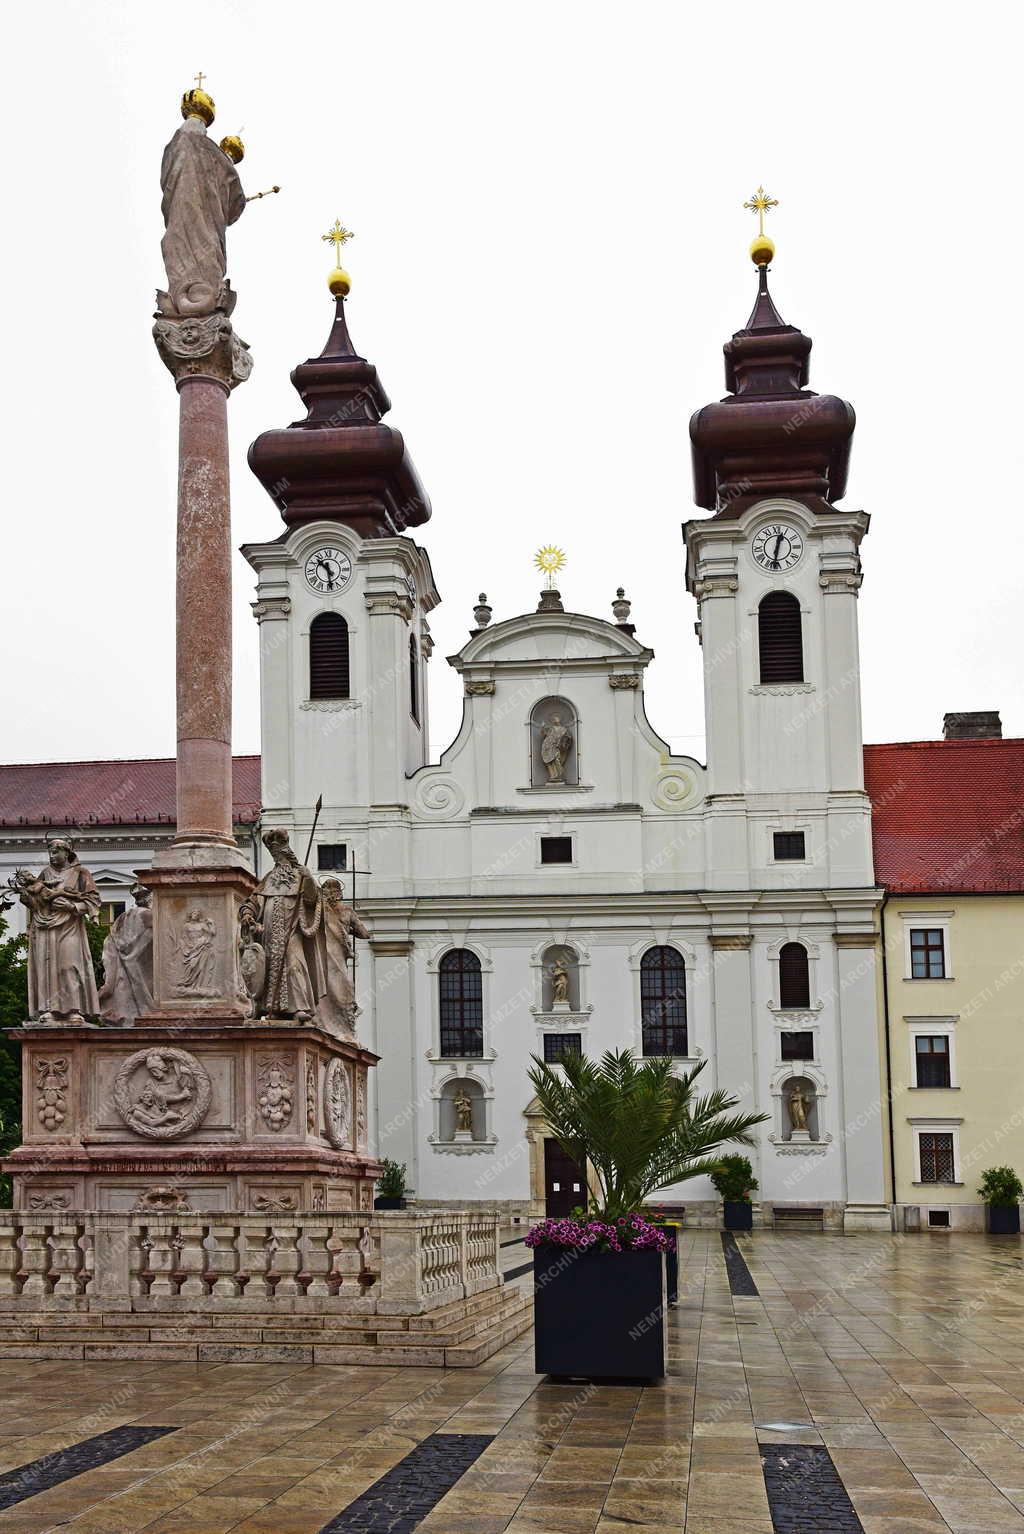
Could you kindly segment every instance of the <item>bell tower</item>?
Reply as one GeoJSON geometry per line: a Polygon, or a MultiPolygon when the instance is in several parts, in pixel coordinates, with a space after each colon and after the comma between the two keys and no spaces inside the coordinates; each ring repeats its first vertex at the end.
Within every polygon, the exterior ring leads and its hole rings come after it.
{"type": "Polygon", "coordinates": [[[327,279],[334,302],[334,321],[322,353],[299,365],[290,376],[307,410],[305,419],[262,433],[249,448],[249,465],[277,506],[285,527],[279,538],[242,549],[259,578],[253,610],[260,625],[263,801],[266,821],[299,831],[310,827],[317,796],[324,795],[318,841],[348,847],[376,814],[393,815],[406,801],[406,776],[427,761],[427,665],[431,648],[427,614],[439,601],[426,554],[409,536],[432,512],[400,432],[383,420],[391,406],[374,366],[356,352],[348,332],[346,309],[351,280],[340,264],[341,246],[352,236],[338,221],[323,239],[334,242],[339,263],[327,279]]]}
{"type": "Polygon", "coordinates": [[[753,881],[774,881],[777,848],[798,849],[800,840],[776,841],[776,831],[804,837],[804,880],[823,885],[871,884],[870,812],[863,781],[856,596],[861,582],[860,544],[869,524],[866,514],[837,507],[845,494],[855,415],[847,401],[807,389],[812,340],[782,318],[769,291],[768,272],[775,246],[764,232],[764,214],[777,204],[760,188],[748,204],[759,216],[760,230],[751,247],[758,287],[750,319],[724,346],[727,397],[696,411],[690,422],[695,500],[712,515],[686,524],[687,586],[698,601],[704,662],[712,876],[730,885],[745,868],[753,881]]]}

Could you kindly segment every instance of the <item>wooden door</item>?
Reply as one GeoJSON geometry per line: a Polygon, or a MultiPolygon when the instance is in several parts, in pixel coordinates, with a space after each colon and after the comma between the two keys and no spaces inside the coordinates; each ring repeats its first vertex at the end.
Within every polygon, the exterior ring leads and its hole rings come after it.
{"type": "Polygon", "coordinates": [[[545,1212],[548,1217],[562,1218],[568,1216],[576,1206],[586,1207],[587,1201],[586,1179],[580,1167],[562,1149],[556,1140],[547,1137],[544,1142],[545,1186],[545,1212]]]}

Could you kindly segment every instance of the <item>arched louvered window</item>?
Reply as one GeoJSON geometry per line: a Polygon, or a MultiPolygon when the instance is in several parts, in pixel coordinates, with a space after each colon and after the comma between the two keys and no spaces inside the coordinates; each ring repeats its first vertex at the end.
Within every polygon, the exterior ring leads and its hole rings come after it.
{"type": "Polygon", "coordinates": [[[642,1043],[644,1056],[687,1056],[688,1050],[686,1007],[686,977],[683,957],[674,947],[659,946],[648,949],[642,956],[640,969],[641,991],[642,1043]]]}
{"type": "Polygon", "coordinates": [[[440,1043],[442,1057],[481,1057],[483,1053],[482,1000],[482,981],[480,960],[471,950],[455,949],[444,954],[439,965],[440,1043]]]}
{"type": "Polygon", "coordinates": [[[347,621],[340,615],[335,613],[321,613],[311,622],[309,639],[310,659],[310,699],[344,699],[350,696],[349,638],[347,621]]]}
{"type": "Polygon", "coordinates": [[[418,723],[420,719],[419,696],[419,659],[417,643],[414,635],[410,634],[409,639],[409,671],[410,711],[414,720],[418,723]]]}
{"type": "Polygon", "coordinates": [[[760,683],[765,684],[800,682],[804,679],[801,611],[797,598],[789,592],[771,591],[763,598],[758,609],[758,630],[760,669],[760,683]]]}
{"type": "Polygon", "coordinates": [[[782,946],[779,956],[780,1007],[792,1009],[805,1009],[810,1007],[809,963],[807,949],[799,942],[789,942],[782,946]]]}

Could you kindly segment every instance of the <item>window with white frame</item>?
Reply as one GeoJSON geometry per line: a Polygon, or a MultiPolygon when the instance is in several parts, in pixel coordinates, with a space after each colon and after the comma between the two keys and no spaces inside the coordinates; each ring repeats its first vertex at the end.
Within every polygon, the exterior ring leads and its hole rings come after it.
{"type": "Polygon", "coordinates": [[[917,1121],[913,1126],[915,1145],[916,1181],[921,1184],[957,1184],[961,1181],[958,1126],[962,1120],[917,1121]]]}
{"type": "Polygon", "coordinates": [[[902,912],[904,931],[904,975],[907,980],[948,980],[952,973],[950,954],[950,926],[952,911],[930,912],[902,912]]]}

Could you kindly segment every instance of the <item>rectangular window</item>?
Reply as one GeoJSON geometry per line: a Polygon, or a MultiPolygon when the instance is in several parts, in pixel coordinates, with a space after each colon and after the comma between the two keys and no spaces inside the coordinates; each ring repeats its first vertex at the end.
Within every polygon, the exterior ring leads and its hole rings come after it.
{"type": "Polygon", "coordinates": [[[805,832],[783,832],[775,831],[773,835],[773,855],[775,861],[805,861],[805,832]]]}
{"type": "Polygon", "coordinates": [[[911,978],[917,979],[928,978],[946,978],[946,972],[943,928],[912,928],[910,934],[911,966],[911,978]]]}
{"type": "Polygon", "coordinates": [[[564,1033],[560,1034],[546,1033],[543,1040],[544,1060],[548,1063],[557,1063],[570,1054],[578,1055],[582,1053],[581,1044],[581,1033],[564,1033]]]}
{"type": "Polygon", "coordinates": [[[97,913],[97,922],[104,927],[110,927],[114,922],[126,909],[126,901],[109,901],[102,903],[97,913]]]}
{"type": "Polygon", "coordinates": [[[930,1227],[948,1228],[950,1224],[950,1214],[949,1210],[929,1210],[928,1215],[928,1222],[930,1227]]]}
{"type": "Polygon", "coordinates": [[[919,1136],[921,1183],[954,1183],[954,1142],[952,1133],[921,1132],[919,1136]]]}
{"type": "Polygon", "coordinates": [[[947,1088],[951,1086],[949,1040],[947,1036],[916,1036],[915,1043],[916,1087],[930,1087],[947,1088]]]}
{"type": "Polygon", "coordinates": [[[347,844],[330,844],[320,843],[317,848],[318,864],[318,871],[344,871],[347,866],[347,844]]]}
{"type": "Polygon", "coordinates": [[[572,836],[541,836],[541,864],[571,864],[573,860],[572,836]]]}
{"type": "Polygon", "coordinates": [[[809,1031],[796,1031],[781,1033],[781,1060],[786,1061],[796,1061],[813,1060],[814,1054],[813,1034],[809,1031]]]}

